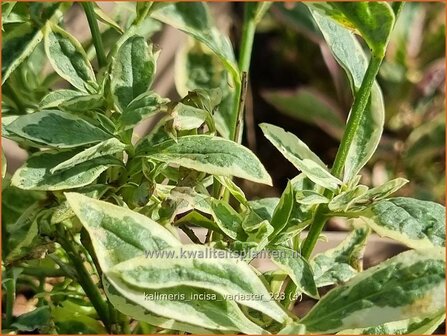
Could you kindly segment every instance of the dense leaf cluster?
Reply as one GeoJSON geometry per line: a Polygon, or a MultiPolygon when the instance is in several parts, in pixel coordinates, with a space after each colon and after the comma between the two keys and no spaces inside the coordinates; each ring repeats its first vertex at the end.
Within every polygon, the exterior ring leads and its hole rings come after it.
{"type": "Polygon", "coordinates": [[[248,200],[233,177],[271,185],[273,180],[255,154],[240,144],[244,94],[247,77],[246,60],[250,33],[269,8],[269,3],[250,3],[245,5],[243,49],[238,64],[229,39],[216,28],[205,3],[137,3],[129,18],[117,24],[93,3],[83,3],[91,28],[93,45],[87,49],[63,27],[63,17],[70,4],[2,3],[4,36],[2,52],[3,102],[3,136],[17,142],[31,154],[25,163],[10,177],[6,175],[6,162],[3,156],[3,284],[6,296],[4,330],[16,332],[97,333],[151,333],[158,332],[276,334],[332,333],[431,333],[443,321],[445,308],[444,295],[445,208],[439,204],[391,195],[409,181],[399,177],[373,189],[361,184],[359,172],[373,154],[382,135],[385,107],[376,77],[401,5],[378,2],[308,4],[309,13],[350,81],[354,100],[337,156],[331,169],[298,137],[274,125],[260,124],[265,137],[300,171],[278,198],[248,200]],[[176,62],[176,86],[183,99],[174,102],[160,96],[150,88],[156,75],[158,52],[149,39],[162,22],[185,32],[189,39],[176,62]],[[400,242],[412,249],[363,272],[362,254],[371,231],[400,242]],[[336,216],[351,219],[352,231],[338,247],[310,257],[328,218],[336,216]],[[39,308],[15,319],[11,311],[18,283],[31,277],[39,279],[39,308]],[[182,258],[186,250],[191,256],[209,249],[251,253],[240,259],[206,257],[182,258]],[[254,254],[270,250],[275,269],[264,273],[250,265],[254,254]],[[319,302],[301,319],[291,310],[303,294],[319,302]],[[159,114],[161,119],[147,135],[137,140],[133,130],[138,123],[159,114]],[[106,55],[96,21],[106,22],[113,40],[106,55]],[[70,88],[50,90],[59,77],[66,81],[70,88]],[[354,34],[362,37],[372,52],[368,56],[354,34]],[[48,60],[54,72],[45,76],[41,64],[48,60]],[[45,279],[58,277],[46,296],[45,279]],[[16,86],[27,81],[28,97],[16,86]],[[189,237],[190,244],[181,243],[180,230],[189,237]],[[206,228],[206,237],[199,237],[197,228],[206,228]],[[327,286],[334,286],[326,295],[320,288],[327,286]],[[91,65],[95,55],[99,66],[91,65]]]}

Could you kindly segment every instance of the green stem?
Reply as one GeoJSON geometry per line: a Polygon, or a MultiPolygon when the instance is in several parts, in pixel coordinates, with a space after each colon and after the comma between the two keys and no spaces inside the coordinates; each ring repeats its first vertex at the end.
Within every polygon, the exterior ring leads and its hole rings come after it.
{"type": "Polygon", "coordinates": [[[12,267],[7,270],[7,280],[5,281],[6,297],[6,301],[5,314],[6,312],[5,328],[9,328],[11,324],[13,321],[13,308],[15,300],[16,292],[16,280],[14,277],[13,269],[12,267]]]}
{"type": "Polygon", "coordinates": [[[251,4],[244,4],[244,14],[242,30],[241,43],[238,64],[241,76],[236,82],[236,96],[233,105],[234,114],[236,115],[235,122],[232,129],[231,135],[233,140],[239,143],[242,141],[242,131],[244,103],[245,102],[246,84],[247,78],[244,79],[243,73],[246,77],[249,71],[252,50],[256,26],[256,22],[251,16],[251,12],[249,6],[251,4]]]}
{"type": "Polygon", "coordinates": [[[129,320],[128,316],[125,315],[119,312],[118,311],[118,316],[120,320],[121,324],[122,333],[126,334],[131,334],[131,330],[129,322],[129,320]]]}
{"type": "MultiPolygon", "coordinates": [[[[239,69],[239,73],[232,72],[233,80],[235,84],[235,94],[233,102],[233,114],[235,117],[230,130],[230,139],[238,143],[242,143],[242,138],[244,118],[245,99],[247,90],[248,80],[248,75],[254,38],[256,27],[256,21],[251,17],[249,4],[244,4],[244,14],[240,49],[238,65],[239,69]]],[[[216,179],[213,186],[213,196],[220,199],[221,198],[226,199],[230,196],[224,189],[224,188],[216,179]]]]}
{"type": "MultiPolygon", "coordinates": [[[[352,108],[340,146],[337,152],[332,170],[332,174],[341,179],[349,149],[352,144],[360,126],[363,115],[370,96],[371,89],[381,64],[383,57],[377,57],[373,56],[368,66],[360,88],[355,96],[352,108]]],[[[323,206],[318,206],[314,219],[309,231],[308,235],[304,241],[301,252],[304,258],[309,258],[322,231],[325,226],[327,219],[326,213],[327,209],[323,206]]],[[[327,189],[323,195],[327,197],[332,197],[333,192],[327,189]]]]}
{"type": "Polygon", "coordinates": [[[316,210],[315,216],[309,231],[308,235],[304,241],[301,251],[302,256],[306,259],[309,259],[312,252],[321,233],[326,224],[327,218],[324,214],[324,206],[319,206],[316,210]]]}
{"type": "Polygon", "coordinates": [[[82,2],[81,4],[85,12],[91,32],[94,46],[96,51],[98,62],[99,67],[101,68],[107,65],[107,61],[106,56],[104,49],[98,24],[94,10],[93,3],[91,2],[82,2]]]}
{"type": "Polygon", "coordinates": [[[239,54],[239,60],[238,64],[240,72],[248,72],[249,70],[254,37],[256,29],[256,22],[251,16],[250,4],[244,4],[244,14],[242,32],[240,53],[239,54]]]}
{"type": "Polygon", "coordinates": [[[332,170],[333,175],[341,179],[341,177],[348,153],[349,149],[351,146],[360,126],[361,120],[370,96],[371,89],[383,59],[383,57],[378,57],[372,56],[359,90],[355,96],[354,102],[352,108],[340,146],[337,152],[332,170]]]}
{"type": "Polygon", "coordinates": [[[59,242],[67,254],[77,273],[77,279],[82,288],[96,310],[100,318],[110,333],[110,328],[109,313],[107,305],[102,296],[97,286],[93,281],[89,272],[86,268],[83,259],[82,259],[78,250],[74,244],[74,238],[67,232],[60,228],[59,233],[59,242]]]}

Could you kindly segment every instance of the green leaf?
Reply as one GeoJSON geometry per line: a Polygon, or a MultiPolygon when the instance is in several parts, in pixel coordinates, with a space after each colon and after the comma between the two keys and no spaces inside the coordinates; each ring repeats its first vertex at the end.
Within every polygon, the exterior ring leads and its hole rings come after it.
{"type": "Polygon", "coordinates": [[[53,24],[48,23],[45,27],[45,35],[44,39],[45,51],[52,66],[57,73],[80,91],[90,93],[95,93],[98,87],[92,67],[81,44],[70,34],[58,26],[53,24]]]}
{"type": "Polygon", "coordinates": [[[300,322],[305,325],[308,332],[315,333],[331,333],[350,328],[361,328],[416,317],[420,318],[429,317],[445,311],[445,253],[443,248],[434,248],[423,250],[413,250],[402,253],[384,262],[357,275],[347,283],[328,292],[300,322]]]}
{"type": "Polygon", "coordinates": [[[57,108],[58,106],[64,102],[69,100],[75,97],[82,96],[83,96],[83,93],[78,91],[66,89],[62,89],[60,90],[56,90],[49,93],[45,96],[42,99],[39,104],[39,110],[49,109],[53,108],[57,108]]]}
{"type": "MultiPolygon", "coordinates": [[[[256,251],[260,251],[264,249],[267,244],[269,243],[270,237],[274,230],[269,221],[263,219],[255,212],[250,209],[249,211],[243,214],[242,227],[247,237],[241,237],[237,244],[241,243],[242,251],[245,252],[250,249],[254,248],[256,251]]],[[[254,257],[249,255],[244,258],[247,262],[254,257]]]]}
{"type": "Polygon", "coordinates": [[[293,134],[279,127],[264,123],[259,125],[260,126],[266,138],[298,169],[311,180],[317,184],[331,190],[335,190],[341,182],[335,177],[331,175],[322,161],[301,140],[293,134]]]}
{"type": "Polygon", "coordinates": [[[281,232],[289,223],[295,201],[294,190],[291,182],[289,181],[286,188],[283,193],[274,211],[270,222],[274,230],[273,235],[272,233],[272,238],[281,232]]]}
{"type": "Polygon", "coordinates": [[[191,38],[188,38],[183,48],[177,53],[175,61],[175,83],[177,91],[181,97],[185,96],[191,91],[198,89],[202,89],[206,90],[212,88],[229,89],[228,82],[228,73],[218,57],[204,44],[191,38]]]}
{"type": "Polygon", "coordinates": [[[349,235],[345,238],[341,244],[334,248],[319,254],[312,258],[310,264],[314,272],[314,276],[317,287],[321,287],[336,284],[340,284],[347,281],[357,274],[358,271],[362,271],[362,259],[364,250],[370,230],[365,226],[356,225],[349,235]]]}
{"type": "Polygon", "coordinates": [[[356,203],[356,201],[364,196],[369,188],[363,185],[359,185],[351,189],[342,192],[336,196],[329,202],[328,206],[329,210],[336,212],[345,212],[349,210],[352,204],[356,203]]]}
{"type": "Polygon", "coordinates": [[[272,249],[270,255],[273,262],[279,266],[279,268],[286,272],[297,287],[298,291],[316,299],[320,297],[314,280],[314,276],[311,268],[307,262],[298,252],[291,249],[277,246],[270,248],[272,249]]]}
{"type": "Polygon", "coordinates": [[[397,178],[384,183],[383,185],[372,188],[362,195],[354,200],[353,199],[352,205],[353,207],[358,206],[367,205],[373,203],[374,201],[378,201],[386,198],[397,191],[402,187],[409,182],[407,179],[401,178],[397,178]]]}
{"type": "Polygon", "coordinates": [[[306,333],[306,329],[304,325],[300,323],[296,322],[292,322],[294,323],[288,324],[277,333],[279,335],[305,335],[306,333]]]}
{"type": "MultiPolygon", "coordinates": [[[[52,208],[52,213],[50,223],[55,224],[61,223],[75,216],[75,214],[69,205],[67,201],[65,201],[58,206],[52,208]]],[[[100,199],[109,191],[113,188],[112,186],[103,184],[93,184],[91,185],[77,189],[76,192],[80,193],[86,196],[96,199],[100,199]]]]}
{"type": "MultiPolygon", "coordinates": [[[[46,197],[44,192],[40,192],[26,191],[8,185],[7,187],[3,181],[2,200],[2,224],[9,233],[9,227],[14,226],[17,221],[29,207],[38,201],[42,201],[46,197]]],[[[13,242],[11,246],[16,246],[12,239],[8,239],[8,245],[9,247],[9,242],[13,242]]]]}
{"type": "Polygon", "coordinates": [[[105,276],[102,278],[105,292],[107,297],[113,306],[122,313],[131,317],[139,321],[143,321],[152,325],[165,329],[183,331],[194,334],[210,334],[209,330],[190,324],[177,321],[175,319],[162,317],[155,314],[150,314],[146,309],[121,295],[110,283],[105,276]]]}
{"type": "Polygon", "coordinates": [[[210,230],[216,231],[219,233],[225,234],[223,233],[225,232],[221,232],[219,228],[214,221],[206,217],[200,213],[196,211],[191,211],[176,221],[176,224],[181,225],[181,224],[186,223],[189,225],[193,226],[206,228],[210,230]]]}
{"type": "Polygon", "coordinates": [[[8,264],[17,261],[30,254],[40,242],[38,223],[36,219],[38,215],[42,210],[38,201],[24,210],[13,226],[10,226],[8,231],[8,244],[11,248],[6,256],[5,261],[8,264]]]}
{"type": "Polygon", "coordinates": [[[290,319],[287,314],[276,302],[271,300],[270,295],[264,285],[249,265],[228,256],[228,252],[195,245],[185,245],[178,248],[167,250],[154,254],[148,258],[144,256],[133,259],[115,266],[106,274],[120,279],[129,286],[143,290],[149,289],[174,288],[180,285],[211,290],[217,292],[225,297],[232,296],[230,300],[262,312],[279,322],[284,322],[290,319]]]}
{"type": "Polygon", "coordinates": [[[316,205],[319,204],[326,204],[330,202],[329,199],[317,192],[312,190],[297,190],[296,193],[296,202],[303,205],[310,206],[316,205]]]}
{"type": "Polygon", "coordinates": [[[155,72],[155,64],[157,56],[153,51],[151,46],[148,45],[142,36],[134,35],[126,40],[120,47],[112,63],[110,88],[115,103],[120,111],[124,111],[130,102],[148,90],[153,81],[155,72]]]}
{"type": "Polygon", "coordinates": [[[60,148],[70,148],[103,141],[112,137],[100,129],[92,125],[83,119],[68,113],[62,112],[55,110],[46,110],[37,112],[19,117],[7,127],[7,131],[11,132],[23,138],[27,139],[45,146],[60,148]]]}
{"type": "Polygon", "coordinates": [[[270,1],[262,1],[264,2],[259,2],[257,3],[251,2],[247,4],[248,10],[249,15],[248,16],[250,20],[253,20],[256,25],[259,24],[262,19],[272,4],[272,2],[270,1]]]}
{"type": "Polygon", "coordinates": [[[123,112],[118,121],[121,128],[125,130],[134,126],[144,119],[152,116],[159,112],[161,112],[163,108],[168,101],[168,99],[161,98],[159,95],[151,91],[141,94],[130,102],[123,112]]]}
{"type": "Polygon", "coordinates": [[[212,212],[210,202],[210,197],[206,195],[196,192],[193,188],[177,186],[170,190],[168,198],[177,202],[179,208],[184,208],[178,213],[182,213],[194,209],[196,209],[204,213],[209,214],[212,212]]]}
{"type": "Polygon", "coordinates": [[[118,33],[123,34],[124,32],[117,22],[116,22],[111,18],[95,3],[94,4],[94,12],[98,20],[112,28],[115,29],[118,33]]]}
{"type": "Polygon", "coordinates": [[[2,50],[2,85],[16,68],[33,52],[36,47],[43,39],[43,33],[39,28],[28,22],[19,24],[19,26],[7,33],[3,33],[2,50]]]}
{"type": "Polygon", "coordinates": [[[155,251],[170,247],[179,246],[180,242],[164,227],[145,216],[125,208],[102,201],[96,200],[77,193],[65,193],[66,197],[69,204],[89,234],[100,265],[103,272],[107,272],[110,268],[119,263],[145,254],[149,251],[155,251]]]}
{"type": "Polygon", "coordinates": [[[162,22],[170,25],[180,30],[193,37],[200,42],[208,46],[220,59],[232,75],[234,79],[239,79],[239,70],[235,60],[234,54],[230,40],[216,29],[209,13],[207,4],[200,2],[182,3],[184,2],[168,3],[155,3],[151,11],[151,16],[156,19],[162,22]]]}
{"type": "Polygon", "coordinates": [[[234,100],[235,91],[231,82],[232,80],[224,66],[218,57],[207,47],[202,43],[190,38],[182,49],[177,53],[175,67],[175,82],[177,90],[182,97],[187,95],[190,92],[199,89],[205,90],[214,89],[218,89],[222,97],[221,101],[217,108],[213,111],[217,129],[222,136],[226,138],[230,137],[230,129],[235,123],[236,116],[231,105],[234,100]]]}
{"type": "Polygon", "coordinates": [[[46,328],[49,324],[51,319],[51,315],[50,310],[48,306],[42,306],[38,307],[32,311],[23,314],[18,317],[15,322],[11,324],[11,327],[17,330],[24,332],[32,332],[36,330],[41,330],[46,328]]]}
{"type": "Polygon", "coordinates": [[[339,110],[336,104],[324,96],[312,89],[308,88],[301,88],[294,92],[279,90],[263,92],[262,96],[279,111],[296,119],[318,126],[324,131],[336,139],[340,139],[343,133],[344,127],[344,121],[342,118],[342,114],[339,110]]]}
{"type": "Polygon", "coordinates": [[[153,6],[154,2],[136,2],[135,5],[136,17],[134,23],[143,21],[147,17],[148,13],[152,6],[153,6]]]}
{"type": "MultiPolygon", "coordinates": [[[[360,126],[352,144],[348,151],[344,172],[344,182],[348,182],[356,176],[360,170],[369,160],[375,151],[379,143],[382,134],[385,114],[383,98],[381,91],[376,82],[372,87],[368,104],[363,114],[360,122],[360,126]]],[[[352,33],[348,29],[344,28],[327,16],[322,15],[311,7],[311,12],[335,58],[346,72],[354,93],[359,89],[368,66],[368,60],[361,45],[352,33]]],[[[368,6],[367,3],[362,4],[358,4],[368,6]]]]}
{"type": "Polygon", "coordinates": [[[84,306],[75,304],[69,300],[64,300],[60,305],[56,306],[51,309],[51,316],[56,326],[58,333],[75,334],[106,334],[107,332],[102,323],[93,317],[88,315],[84,306]]]}
{"type": "Polygon", "coordinates": [[[434,202],[424,201],[403,197],[382,200],[373,205],[367,210],[361,213],[361,219],[376,232],[380,235],[388,237],[398,241],[414,249],[422,249],[437,246],[445,246],[445,207],[434,202]]]}
{"type": "Polygon", "coordinates": [[[271,221],[274,211],[277,206],[279,202],[279,198],[275,197],[268,197],[270,198],[266,198],[255,200],[253,200],[249,201],[250,208],[258,214],[262,219],[266,220],[271,221]]]}
{"type": "Polygon", "coordinates": [[[171,110],[172,126],[174,130],[191,130],[198,129],[205,121],[210,120],[211,116],[208,112],[202,109],[192,106],[181,103],[179,103],[171,110]]]}
{"type": "Polygon", "coordinates": [[[59,171],[65,170],[85,162],[101,157],[110,155],[121,152],[126,148],[126,145],[121,142],[115,138],[110,139],[102,142],[94,146],[84,150],[76,154],[66,161],[62,162],[56,166],[50,169],[50,173],[53,174],[59,171]]]}
{"type": "Polygon", "coordinates": [[[138,156],[144,156],[156,160],[172,164],[177,164],[181,166],[214,175],[239,177],[256,182],[271,185],[271,179],[263,166],[257,157],[248,149],[232,141],[216,137],[204,135],[198,135],[194,136],[186,136],[178,138],[177,141],[169,140],[153,146],[149,141],[143,141],[137,148],[136,152],[138,156]]]}
{"type": "Polygon", "coordinates": [[[274,4],[271,13],[275,20],[277,20],[282,23],[283,23],[298,33],[302,34],[310,40],[319,43],[321,42],[322,38],[321,32],[319,31],[318,27],[310,14],[308,7],[305,4],[305,2],[296,2],[293,7],[284,3],[280,3],[274,4]]]}
{"type": "MultiPolygon", "coordinates": [[[[44,36],[41,27],[36,25],[28,15],[28,13],[33,5],[40,7],[41,11],[38,15],[43,24],[47,21],[56,21],[71,4],[54,3],[48,5],[43,3],[30,5],[24,4],[27,13],[23,16],[17,13],[13,13],[17,7],[13,5],[4,11],[2,6],[2,25],[8,21],[4,15],[8,15],[15,16],[19,20],[10,20],[9,22],[15,25],[14,28],[3,33],[2,40],[2,85],[6,81],[13,71],[29,57],[42,40],[44,36]]],[[[2,26],[2,31],[4,30],[2,26]]]]}
{"type": "Polygon", "coordinates": [[[442,313],[434,317],[424,318],[415,318],[391,322],[376,326],[365,328],[351,329],[343,330],[337,333],[337,335],[405,335],[409,334],[420,335],[432,335],[436,330],[445,320],[445,313],[442,313]]]}
{"type": "Polygon", "coordinates": [[[103,107],[105,102],[102,94],[95,94],[91,95],[87,95],[77,96],[70,99],[64,101],[59,104],[59,108],[64,111],[68,112],[77,113],[83,113],[92,111],[97,110],[103,107]]]}
{"type": "Polygon", "coordinates": [[[237,239],[240,234],[242,230],[242,219],[240,215],[226,202],[221,200],[211,199],[210,204],[211,202],[212,215],[215,222],[220,229],[229,237],[233,239],[237,239]]]}
{"type": "Polygon", "coordinates": [[[242,204],[247,205],[248,205],[248,202],[244,192],[243,191],[236,183],[234,183],[232,179],[228,177],[220,176],[215,176],[214,178],[227,189],[234,198],[242,204]]]}
{"type": "MultiPolygon", "coordinates": [[[[13,10],[15,5],[18,3],[15,1],[8,1],[6,2],[2,2],[1,6],[2,18],[2,25],[7,21],[9,16],[13,10]]],[[[2,31],[4,30],[2,26],[2,31]]]]}
{"type": "Polygon", "coordinates": [[[308,5],[321,11],[326,16],[336,21],[347,29],[351,30],[363,37],[374,54],[379,57],[383,57],[385,53],[386,47],[395,22],[395,16],[390,4],[383,2],[366,2],[358,3],[338,2],[312,3],[308,5]]]}
{"type": "Polygon", "coordinates": [[[30,190],[61,190],[81,187],[91,183],[103,172],[111,166],[121,166],[122,162],[111,156],[103,156],[83,163],[68,169],[51,174],[50,169],[70,159],[80,151],[63,151],[59,152],[53,151],[43,151],[35,154],[29,157],[24,166],[18,169],[12,177],[11,184],[21,189],[30,190]]]}

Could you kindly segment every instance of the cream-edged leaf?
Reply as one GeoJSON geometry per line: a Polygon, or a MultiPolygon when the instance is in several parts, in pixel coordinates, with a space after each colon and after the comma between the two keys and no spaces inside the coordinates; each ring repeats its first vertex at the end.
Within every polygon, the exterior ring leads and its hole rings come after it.
{"type": "Polygon", "coordinates": [[[78,193],[66,193],[65,195],[70,206],[83,225],[89,233],[94,249],[103,272],[107,272],[110,268],[119,263],[145,254],[149,251],[159,250],[181,245],[180,243],[169,231],[159,224],[145,216],[128,209],[102,201],[93,199],[78,193]]]}
{"type": "Polygon", "coordinates": [[[304,293],[313,298],[318,299],[319,297],[312,270],[307,261],[296,251],[282,247],[273,247],[271,254],[272,261],[279,266],[279,268],[286,272],[297,287],[298,293],[304,293]]]}
{"type": "MultiPolygon", "coordinates": [[[[313,4],[310,9],[313,17],[321,31],[332,53],[337,61],[346,72],[354,95],[359,89],[368,66],[368,60],[361,45],[352,32],[335,21],[329,16],[322,14],[317,10],[312,8],[318,4],[313,4]]],[[[377,83],[374,83],[371,90],[369,101],[362,116],[359,128],[352,144],[348,150],[348,154],[345,165],[343,178],[344,182],[348,182],[356,176],[360,170],[369,160],[375,151],[379,143],[383,130],[385,111],[382,93],[377,83]]],[[[326,6],[322,2],[317,5],[326,6]]],[[[365,3],[360,5],[370,6],[365,3]]]]}
{"type": "Polygon", "coordinates": [[[80,91],[88,93],[93,93],[97,91],[98,87],[93,69],[82,46],[78,40],[70,34],[55,24],[49,23],[45,26],[44,42],[45,50],[48,58],[52,66],[57,73],[80,91]]]}
{"type": "Polygon", "coordinates": [[[339,245],[334,248],[318,254],[310,260],[310,264],[313,270],[317,287],[321,287],[336,284],[344,283],[350,279],[363,269],[362,261],[364,249],[366,245],[367,238],[370,232],[369,228],[366,226],[356,225],[351,233],[339,245]]]}
{"type": "Polygon", "coordinates": [[[176,140],[170,140],[154,145],[147,141],[143,141],[137,148],[136,155],[146,157],[171,164],[176,164],[188,168],[214,175],[225,176],[233,176],[253,181],[270,185],[272,184],[271,178],[257,157],[248,149],[232,141],[217,137],[205,135],[198,135],[194,136],[185,136],[181,137],[176,140]]]}
{"type": "Polygon", "coordinates": [[[264,285],[249,265],[241,260],[228,256],[226,251],[194,245],[185,245],[178,248],[159,251],[121,263],[110,269],[107,275],[119,278],[129,286],[143,290],[149,289],[172,288],[180,285],[211,290],[250,308],[258,310],[280,322],[289,320],[287,313],[273,300],[264,285]]]}
{"type": "Polygon", "coordinates": [[[122,113],[129,104],[136,98],[147,91],[153,81],[155,73],[156,54],[154,54],[152,46],[149,46],[143,37],[138,35],[132,35],[119,48],[116,55],[113,60],[111,68],[110,90],[115,104],[122,113]]]}
{"type": "Polygon", "coordinates": [[[56,110],[44,110],[19,117],[6,127],[8,132],[11,132],[21,137],[40,144],[44,146],[59,148],[69,148],[76,147],[88,144],[97,143],[111,138],[112,136],[81,118],[74,115],[56,110]]]}
{"type": "Polygon", "coordinates": [[[53,174],[59,171],[71,168],[77,165],[93,159],[122,152],[127,146],[115,138],[112,138],[82,151],[76,154],[66,161],[65,161],[50,169],[50,173],[53,174]]]}
{"type": "Polygon", "coordinates": [[[376,326],[366,327],[368,328],[349,329],[343,330],[337,333],[337,335],[406,335],[410,334],[417,335],[432,335],[436,330],[445,320],[445,312],[435,316],[436,317],[419,318],[415,318],[391,322],[376,326]]]}
{"type": "Polygon", "coordinates": [[[51,151],[43,151],[35,154],[28,158],[25,164],[16,171],[12,177],[11,184],[21,189],[30,190],[60,190],[71,189],[85,186],[95,181],[99,176],[103,172],[112,166],[122,166],[123,163],[110,155],[96,158],[67,169],[50,174],[50,169],[70,159],[80,151],[63,151],[59,152],[51,151]]]}
{"type": "Polygon", "coordinates": [[[308,178],[317,184],[334,191],[341,182],[340,180],[339,180],[330,173],[324,163],[320,160],[318,156],[311,151],[308,146],[292,133],[286,132],[283,128],[264,123],[260,125],[265,137],[284,155],[284,157],[288,160],[308,178]]]}
{"type": "Polygon", "coordinates": [[[416,317],[429,317],[445,311],[445,252],[443,248],[434,248],[423,250],[411,250],[400,254],[388,260],[357,275],[345,284],[330,291],[321,299],[300,322],[305,325],[308,332],[317,333],[333,333],[346,329],[366,327],[416,317]]]}
{"type": "MultiPolygon", "coordinates": [[[[248,334],[262,334],[267,333],[247,318],[238,306],[234,301],[227,300],[221,295],[217,293],[206,289],[183,286],[180,285],[176,287],[151,290],[152,289],[142,289],[134,286],[130,286],[119,277],[114,274],[108,274],[107,279],[117,292],[127,299],[142,307],[147,312],[151,314],[155,314],[169,320],[168,323],[174,320],[181,325],[175,324],[176,329],[180,327],[185,328],[186,323],[195,326],[193,330],[201,330],[205,329],[223,332],[240,332],[248,334]]],[[[156,322],[167,323],[158,319],[156,322]]],[[[123,306],[117,306],[118,309],[123,306]]]]}
{"type": "Polygon", "coordinates": [[[422,249],[437,246],[445,246],[445,207],[440,204],[432,202],[403,197],[384,199],[374,204],[367,210],[361,213],[361,219],[376,232],[380,235],[394,239],[414,249],[422,249]]]}

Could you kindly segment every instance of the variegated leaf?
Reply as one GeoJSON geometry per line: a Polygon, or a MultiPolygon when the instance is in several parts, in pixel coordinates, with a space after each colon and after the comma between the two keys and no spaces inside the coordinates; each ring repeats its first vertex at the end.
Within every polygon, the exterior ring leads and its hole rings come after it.
{"type": "Polygon", "coordinates": [[[384,262],[357,275],[345,284],[330,291],[321,299],[301,321],[310,333],[334,333],[345,329],[360,328],[416,317],[422,318],[432,316],[445,311],[445,252],[443,248],[433,248],[424,250],[413,250],[402,253],[384,262]]]}
{"type": "Polygon", "coordinates": [[[119,279],[130,287],[143,291],[148,289],[153,290],[164,288],[173,288],[180,286],[200,288],[214,291],[225,297],[232,297],[235,302],[260,311],[278,321],[283,322],[289,320],[287,313],[271,298],[266,288],[249,265],[242,261],[228,256],[224,250],[215,250],[208,247],[193,245],[185,245],[178,248],[159,251],[146,256],[138,257],[116,265],[108,271],[107,276],[119,279]]]}
{"type": "Polygon", "coordinates": [[[317,184],[334,191],[341,182],[342,181],[331,175],[324,163],[320,160],[318,156],[311,151],[300,139],[293,134],[279,127],[264,123],[260,125],[265,137],[292,163],[292,164],[311,180],[317,184]]]}
{"type": "Polygon", "coordinates": [[[186,136],[178,138],[177,141],[169,140],[153,146],[148,140],[140,143],[136,151],[136,155],[151,158],[151,159],[181,166],[214,175],[229,176],[233,176],[247,179],[256,182],[271,185],[271,178],[257,157],[248,149],[232,141],[217,137],[202,135],[195,136],[186,136]]]}
{"type": "Polygon", "coordinates": [[[105,156],[96,158],[70,168],[50,174],[50,169],[70,159],[80,151],[63,151],[59,152],[51,151],[43,151],[35,154],[28,158],[25,164],[16,171],[11,180],[11,184],[21,189],[30,190],[60,190],[78,188],[90,184],[103,172],[112,166],[123,166],[122,162],[111,156],[105,156]]]}
{"type": "Polygon", "coordinates": [[[437,246],[445,246],[445,237],[446,233],[445,226],[445,207],[437,203],[402,197],[382,200],[374,204],[367,210],[361,213],[361,219],[375,231],[380,235],[388,237],[398,241],[412,248],[421,249],[437,246]]]}

